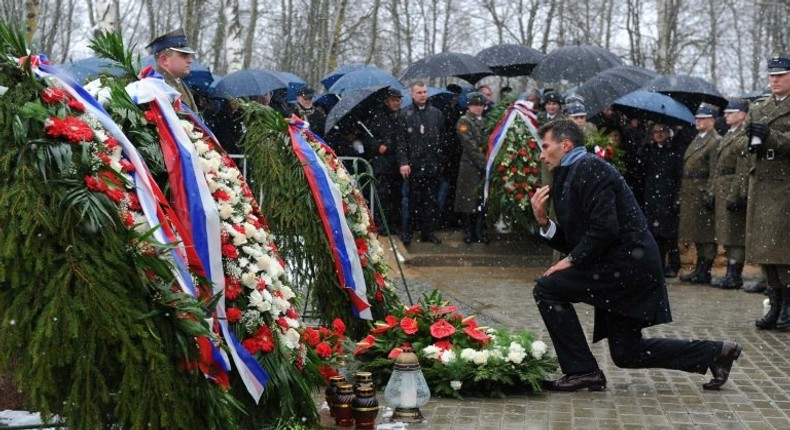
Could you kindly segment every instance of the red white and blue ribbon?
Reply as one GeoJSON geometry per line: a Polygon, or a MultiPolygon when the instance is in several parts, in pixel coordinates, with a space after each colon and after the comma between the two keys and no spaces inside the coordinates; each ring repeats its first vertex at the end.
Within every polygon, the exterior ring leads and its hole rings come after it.
{"type": "Polygon", "coordinates": [[[539,146],[541,145],[541,141],[538,135],[537,125],[538,126],[537,118],[532,108],[532,102],[519,100],[509,107],[505,115],[497,124],[489,139],[486,160],[486,170],[483,201],[484,206],[489,195],[490,179],[494,162],[498,153],[504,145],[507,132],[513,121],[519,116],[524,121],[539,146]]]}
{"type": "Polygon", "coordinates": [[[310,132],[304,122],[296,118],[290,118],[289,132],[294,152],[301,163],[331,248],[341,288],[346,290],[350,298],[353,312],[358,318],[372,320],[372,313],[367,298],[365,281],[356,243],[345,216],[340,190],[328,174],[327,167],[307,140],[308,136],[323,145],[328,152],[333,152],[322,140],[310,132]]]}
{"type": "MultiPolygon", "coordinates": [[[[169,210],[166,200],[153,179],[142,157],[117,124],[104,109],[98,101],[68,75],[57,69],[40,63],[36,72],[38,76],[47,77],[54,80],[75,99],[83,104],[87,113],[93,115],[115,139],[122,148],[124,156],[131,162],[135,169],[131,176],[134,182],[135,190],[144,215],[149,225],[156,228],[153,233],[156,240],[163,244],[172,245],[171,255],[174,263],[174,275],[183,292],[197,298],[197,292],[190,272],[187,266],[190,259],[191,249],[181,244],[181,239],[170,227],[165,215],[169,210]]],[[[229,365],[226,360],[222,359],[220,351],[210,342],[202,342],[201,346],[210,345],[211,350],[210,354],[225,372],[229,371],[229,365]]],[[[215,379],[213,375],[206,373],[207,378],[215,379]]],[[[175,217],[171,217],[172,222],[179,223],[175,217]]],[[[181,232],[184,228],[176,228],[181,232]]]]}
{"type": "MultiPolygon", "coordinates": [[[[193,143],[187,135],[172,105],[171,97],[178,96],[152,68],[146,68],[141,74],[141,79],[127,86],[127,91],[137,104],[148,103],[156,115],[156,121],[160,134],[160,142],[164,153],[171,185],[172,203],[182,222],[191,234],[193,244],[205,270],[207,278],[212,281],[215,294],[222,294],[226,285],[222,262],[221,245],[221,223],[215,200],[211,194],[199,163],[199,158],[193,143]]],[[[219,324],[240,375],[248,391],[257,403],[262,395],[269,376],[256,359],[247,351],[229,328],[223,295],[217,302],[216,310],[219,324]]]]}

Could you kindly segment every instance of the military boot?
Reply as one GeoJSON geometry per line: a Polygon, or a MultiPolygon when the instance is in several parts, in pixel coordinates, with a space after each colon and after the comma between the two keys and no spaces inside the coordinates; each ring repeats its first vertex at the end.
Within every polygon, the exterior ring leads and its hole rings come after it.
{"type": "Polygon", "coordinates": [[[727,269],[727,273],[724,278],[721,279],[717,285],[718,288],[725,289],[740,289],[743,285],[742,275],[743,267],[743,263],[728,263],[727,269]]]}
{"type": "Polygon", "coordinates": [[[710,284],[711,280],[711,276],[712,260],[702,259],[704,258],[698,258],[697,263],[697,267],[695,271],[687,275],[681,276],[680,279],[683,282],[694,284],[710,284]]]}
{"type": "Polygon", "coordinates": [[[776,321],[775,326],[778,329],[785,329],[790,327],[790,286],[786,286],[782,288],[783,292],[782,304],[778,318],[776,321]]]}
{"type": "Polygon", "coordinates": [[[761,318],[755,321],[755,325],[758,329],[767,330],[776,328],[776,324],[783,306],[782,305],[782,298],[784,294],[782,292],[779,288],[768,286],[767,293],[770,303],[770,307],[767,313],[761,318]]]}

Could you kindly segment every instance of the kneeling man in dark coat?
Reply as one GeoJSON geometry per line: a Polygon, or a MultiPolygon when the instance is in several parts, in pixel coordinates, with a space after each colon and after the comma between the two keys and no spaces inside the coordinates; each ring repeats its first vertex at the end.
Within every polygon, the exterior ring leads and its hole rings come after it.
{"type": "Polygon", "coordinates": [[[543,126],[539,132],[542,143],[541,160],[553,175],[553,185],[540,188],[531,199],[534,216],[541,227],[540,234],[547,244],[568,255],[548,269],[537,281],[533,293],[539,310],[553,343],[564,376],[548,384],[547,388],[555,391],[603,390],[607,381],[592,354],[572,303],[586,303],[595,307],[594,342],[608,337],[610,353],[615,364],[623,368],[665,368],[705,374],[710,368],[713,377],[703,388],[718,389],[727,381],[733,362],[739,357],[742,347],[734,342],[726,341],[643,338],[641,330],[646,327],[672,321],[659,251],[634,196],[622,177],[611,165],[585,150],[583,133],[572,121],[557,120],[543,126]],[[545,208],[551,197],[558,222],[550,221],[545,208]]]}

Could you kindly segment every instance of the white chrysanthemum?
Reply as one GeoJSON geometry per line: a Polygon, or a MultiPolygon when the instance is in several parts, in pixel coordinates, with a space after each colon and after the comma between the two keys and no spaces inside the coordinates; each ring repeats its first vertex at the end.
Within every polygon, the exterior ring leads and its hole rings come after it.
{"type": "Polygon", "coordinates": [[[515,364],[519,364],[523,361],[526,356],[525,352],[509,351],[508,356],[507,354],[506,360],[515,364]]]}
{"type": "Polygon", "coordinates": [[[450,382],[451,388],[456,391],[460,390],[462,386],[462,381],[456,380],[454,380],[450,382]]]}
{"type": "Polygon", "coordinates": [[[547,351],[547,346],[544,342],[540,341],[534,341],[531,346],[531,354],[535,359],[540,360],[547,351]]]}
{"type": "Polygon", "coordinates": [[[255,256],[256,261],[261,270],[269,272],[270,268],[272,265],[272,258],[268,255],[261,251],[259,254],[255,256]]]}
{"type": "Polygon", "coordinates": [[[219,209],[219,213],[220,217],[222,220],[226,220],[230,218],[233,213],[233,207],[227,204],[224,203],[220,205],[219,209]]]}
{"type": "Polygon", "coordinates": [[[282,336],[283,342],[289,349],[296,349],[299,345],[300,336],[299,332],[292,328],[290,328],[285,331],[284,336],[282,336]]]}
{"type": "Polygon", "coordinates": [[[511,352],[524,353],[526,350],[522,345],[516,342],[511,342],[511,343],[507,349],[511,352]]]}
{"type": "Polygon", "coordinates": [[[426,357],[431,359],[438,360],[442,352],[442,349],[434,345],[430,345],[424,348],[423,349],[423,353],[426,357]]]}
{"type": "Polygon", "coordinates": [[[469,361],[473,361],[477,351],[471,348],[466,348],[461,351],[461,352],[460,356],[462,360],[469,361]]]}
{"type": "Polygon", "coordinates": [[[205,154],[209,150],[209,146],[204,141],[200,140],[195,142],[195,148],[198,154],[201,155],[205,154]]]}
{"type": "Polygon", "coordinates": [[[247,268],[249,264],[249,259],[248,259],[244,257],[239,257],[237,260],[239,266],[243,268],[247,268]]]}
{"type": "Polygon", "coordinates": [[[472,361],[476,364],[482,365],[487,363],[490,356],[490,355],[489,351],[485,350],[481,350],[483,351],[476,351],[476,352],[472,360],[472,361]]]}
{"type": "Polygon", "coordinates": [[[494,350],[490,350],[489,357],[489,358],[494,359],[503,359],[503,354],[501,350],[499,349],[492,349],[494,350]]]}
{"type": "Polygon", "coordinates": [[[446,350],[441,353],[439,359],[442,363],[447,364],[452,362],[456,360],[456,353],[452,350],[446,350]]]}
{"type": "Polygon", "coordinates": [[[290,307],[290,303],[280,297],[274,297],[272,302],[273,306],[273,309],[281,313],[283,313],[289,309],[290,307]]]}
{"type": "Polygon", "coordinates": [[[260,291],[256,290],[254,290],[250,293],[249,298],[249,307],[254,308],[256,308],[265,302],[264,298],[260,291]]]}

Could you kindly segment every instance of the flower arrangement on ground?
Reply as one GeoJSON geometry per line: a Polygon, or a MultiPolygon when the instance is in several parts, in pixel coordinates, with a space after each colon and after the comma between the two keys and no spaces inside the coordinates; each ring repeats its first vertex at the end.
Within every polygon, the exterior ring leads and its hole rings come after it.
{"type": "Polygon", "coordinates": [[[344,346],[346,339],[346,327],[342,320],[338,318],[333,321],[331,327],[307,327],[302,333],[302,339],[308,346],[314,350],[317,356],[322,361],[317,367],[328,385],[330,377],[339,375],[338,370],[343,368],[346,364],[346,356],[344,346]]]}
{"type": "Polygon", "coordinates": [[[486,396],[503,396],[509,393],[531,390],[540,391],[540,381],[557,368],[556,360],[547,354],[547,345],[527,333],[485,328],[479,326],[474,316],[462,316],[457,307],[444,300],[439,291],[424,295],[420,304],[399,309],[376,323],[367,336],[357,344],[354,353],[358,368],[373,372],[376,384],[381,387],[385,385],[392,370],[393,359],[401,353],[404,345],[410,345],[418,355],[423,373],[434,395],[459,397],[463,394],[486,396]]]}

